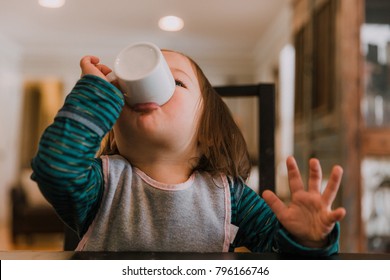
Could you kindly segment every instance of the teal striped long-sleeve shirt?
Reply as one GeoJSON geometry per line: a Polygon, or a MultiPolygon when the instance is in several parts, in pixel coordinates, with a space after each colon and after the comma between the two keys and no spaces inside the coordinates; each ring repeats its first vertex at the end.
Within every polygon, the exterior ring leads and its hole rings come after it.
{"type": "MultiPolygon", "coordinates": [[[[87,75],[78,81],[72,91],[67,97],[64,105],[58,113],[53,123],[45,131],[40,141],[37,155],[33,158],[32,163],[33,172],[32,179],[36,181],[42,193],[53,206],[61,219],[81,236],[85,233],[92,222],[99,208],[104,189],[104,185],[101,160],[95,156],[103,137],[112,127],[119,115],[124,104],[122,93],[114,86],[96,76],[87,75]]],[[[231,203],[231,223],[239,228],[231,249],[243,246],[255,252],[276,252],[298,254],[306,254],[310,256],[321,256],[336,253],[338,249],[339,227],[337,223],[329,238],[329,244],[324,248],[309,248],[299,245],[282,227],[264,200],[240,180],[230,181],[231,203]]]]}

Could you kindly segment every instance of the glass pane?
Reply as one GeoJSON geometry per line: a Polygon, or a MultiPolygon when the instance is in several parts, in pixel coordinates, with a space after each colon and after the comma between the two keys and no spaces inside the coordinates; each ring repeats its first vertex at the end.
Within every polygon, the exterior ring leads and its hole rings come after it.
{"type": "Polygon", "coordinates": [[[390,6],[387,0],[381,1],[366,1],[366,23],[362,26],[361,35],[362,47],[365,59],[364,62],[364,77],[365,89],[362,107],[366,127],[390,127],[390,74],[389,70],[390,64],[390,16],[390,6]]]}
{"type": "MultiPolygon", "coordinates": [[[[361,29],[361,40],[364,57],[364,94],[362,102],[362,111],[366,127],[371,128],[376,128],[369,131],[371,136],[374,131],[378,136],[381,132],[383,137],[377,139],[386,139],[388,130],[390,127],[390,70],[390,1],[386,0],[365,0],[365,23],[361,29]]],[[[365,157],[362,163],[362,185],[363,189],[362,204],[362,214],[367,242],[367,250],[373,252],[390,252],[390,157],[387,155],[371,155],[365,157]]],[[[378,151],[383,150],[384,144],[380,145],[381,141],[373,141],[371,145],[378,144],[378,151]]]]}

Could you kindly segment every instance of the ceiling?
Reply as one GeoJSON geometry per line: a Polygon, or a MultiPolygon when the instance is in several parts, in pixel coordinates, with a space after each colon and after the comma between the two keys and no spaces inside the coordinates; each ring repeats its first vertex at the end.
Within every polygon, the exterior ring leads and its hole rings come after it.
{"type": "Polygon", "coordinates": [[[108,1],[86,0],[67,0],[66,5],[59,9],[49,9],[38,6],[38,0],[22,0],[12,1],[0,0],[0,35],[19,44],[27,55],[47,53],[94,53],[109,50],[116,52],[130,43],[143,40],[153,42],[163,48],[175,49],[186,53],[191,56],[216,57],[251,53],[255,45],[278,14],[282,7],[288,4],[289,0],[198,0],[194,1],[180,0],[116,0],[108,1]],[[157,24],[160,17],[174,14],[184,19],[185,25],[183,30],[179,32],[165,32],[158,29],[157,24]]]}

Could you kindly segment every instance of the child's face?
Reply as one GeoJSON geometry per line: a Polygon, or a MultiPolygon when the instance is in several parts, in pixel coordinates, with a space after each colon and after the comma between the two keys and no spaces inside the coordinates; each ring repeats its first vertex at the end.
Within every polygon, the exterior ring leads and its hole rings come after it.
{"type": "Polygon", "coordinates": [[[119,118],[114,127],[115,138],[118,149],[121,154],[129,159],[134,149],[138,145],[162,147],[190,153],[192,157],[197,156],[197,142],[196,135],[202,104],[201,93],[196,73],[190,61],[184,56],[178,53],[168,51],[164,51],[163,54],[169,66],[176,81],[176,86],[175,91],[171,99],[165,104],[161,106],[130,107],[129,105],[125,105],[119,118]]]}

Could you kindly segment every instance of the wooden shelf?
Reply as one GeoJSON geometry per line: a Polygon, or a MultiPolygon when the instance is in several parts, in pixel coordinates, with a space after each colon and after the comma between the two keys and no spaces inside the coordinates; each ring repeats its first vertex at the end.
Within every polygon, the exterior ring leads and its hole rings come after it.
{"type": "Polygon", "coordinates": [[[390,128],[367,128],[363,130],[362,137],[362,149],[363,155],[368,156],[390,156],[390,128]]]}

